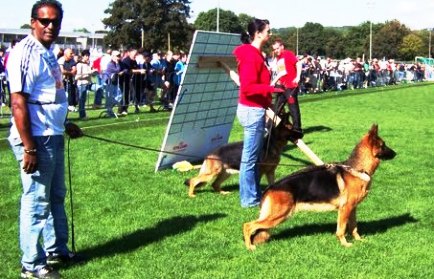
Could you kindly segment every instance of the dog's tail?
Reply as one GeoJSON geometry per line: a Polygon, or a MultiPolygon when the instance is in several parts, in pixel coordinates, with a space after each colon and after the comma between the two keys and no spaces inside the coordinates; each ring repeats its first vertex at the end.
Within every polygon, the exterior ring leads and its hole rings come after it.
{"type": "Polygon", "coordinates": [[[186,161],[179,161],[181,162],[177,162],[171,167],[174,167],[172,168],[181,172],[189,171],[193,169],[197,169],[201,167],[201,165],[192,165],[190,162],[186,161]]]}

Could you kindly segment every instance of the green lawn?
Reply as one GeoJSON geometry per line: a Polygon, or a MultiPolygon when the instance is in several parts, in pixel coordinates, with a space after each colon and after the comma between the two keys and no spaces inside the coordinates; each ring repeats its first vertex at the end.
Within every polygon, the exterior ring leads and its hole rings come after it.
{"type": "MultiPolygon", "coordinates": [[[[241,229],[243,223],[257,218],[259,209],[244,209],[239,206],[238,177],[233,175],[224,185],[222,189],[232,191],[232,195],[224,196],[213,193],[210,186],[198,189],[196,199],[189,199],[183,180],[196,174],[198,170],[182,173],[171,170],[153,173],[158,154],[150,151],[108,143],[85,137],[70,142],[75,232],[77,250],[87,255],[90,261],[84,265],[61,270],[64,278],[341,278],[434,278],[434,196],[432,172],[434,168],[433,156],[434,122],[434,84],[425,83],[417,85],[369,89],[300,97],[303,123],[306,133],[304,140],[325,163],[347,159],[354,146],[373,123],[378,123],[380,134],[398,154],[394,160],[383,163],[375,174],[370,195],[358,208],[359,231],[366,241],[357,243],[350,248],[343,248],[334,235],[336,227],[336,213],[301,212],[271,231],[272,239],[252,252],[245,250],[241,229]]],[[[0,249],[1,261],[0,278],[19,278],[20,254],[18,239],[18,212],[21,187],[16,163],[5,139],[8,133],[7,118],[3,117],[0,121],[0,221],[1,226],[0,249]]],[[[89,111],[90,120],[77,122],[87,134],[148,148],[160,149],[169,116],[168,112],[131,114],[119,119],[99,119],[99,111],[89,111]]],[[[289,145],[277,170],[277,179],[295,171],[309,163],[306,157],[293,146],[289,145]]],[[[240,127],[236,121],[230,141],[240,140],[243,136],[240,127]]],[[[78,115],[70,114],[73,121],[78,115]]]]}

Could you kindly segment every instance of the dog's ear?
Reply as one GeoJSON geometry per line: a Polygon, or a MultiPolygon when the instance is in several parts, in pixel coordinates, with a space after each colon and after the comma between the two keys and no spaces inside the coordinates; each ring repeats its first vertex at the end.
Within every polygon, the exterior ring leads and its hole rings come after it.
{"type": "Polygon", "coordinates": [[[374,124],[376,123],[372,124],[371,128],[370,129],[369,134],[373,136],[378,136],[378,124],[374,124]]]}
{"type": "Polygon", "coordinates": [[[373,124],[371,128],[368,133],[368,139],[371,144],[373,144],[377,141],[378,137],[378,126],[377,124],[373,124]]]}

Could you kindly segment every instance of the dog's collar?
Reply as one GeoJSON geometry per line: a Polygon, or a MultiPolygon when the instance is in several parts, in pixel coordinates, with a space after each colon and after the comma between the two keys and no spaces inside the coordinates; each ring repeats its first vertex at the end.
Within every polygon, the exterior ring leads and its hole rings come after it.
{"type": "Polygon", "coordinates": [[[371,177],[368,172],[367,172],[363,170],[357,170],[352,167],[348,165],[338,164],[328,164],[325,166],[329,167],[334,166],[339,166],[343,168],[344,170],[348,172],[352,175],[364,181],[369,182],[371,179],[371,177]]]}

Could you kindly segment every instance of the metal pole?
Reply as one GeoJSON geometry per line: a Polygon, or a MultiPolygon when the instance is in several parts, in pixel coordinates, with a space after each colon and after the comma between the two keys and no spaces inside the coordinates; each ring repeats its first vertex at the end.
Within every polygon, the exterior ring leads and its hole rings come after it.
{"type": "Polygon", "coordinates": [[[299,30],[297,26],[296,28],[296,53],[297,57],[299,53],[299,30]]]}
{"type": "Polygon", "coordinates": [[[370,17],[371,17],[370,22],[370,27],[369,44],[369,61],[372,61],[372,28],[373,24],[372,21],[372,17],[374,10],[375,5],[375,1],[368,1],[366,4],[369,11],[370,17]]]}
{"type": "Polygon", "coordinates": [[[370,21],[370,36],[369,51],[369,61],[372,61],[372,21],[370,21]]]}
{"type": "Polygon", "coordinates": [[[141,27],[141,46],[143,49],[144,45],[144,29],[145,28],[141,27]]]}
{"type": "Polygon", "coordinates": [[[220,0],[218,0],[217,13],[216,26],[217,24],[216,28],[216,32],[219,32],[219,16],[220,4],[220,0]]]}

